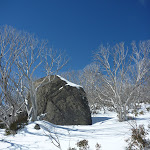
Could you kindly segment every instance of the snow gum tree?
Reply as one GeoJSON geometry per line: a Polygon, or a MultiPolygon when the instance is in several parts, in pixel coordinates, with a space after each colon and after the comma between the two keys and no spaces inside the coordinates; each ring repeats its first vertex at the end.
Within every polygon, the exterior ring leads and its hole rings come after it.
{"type": "Polygon", "coordinates": [[[83,69],[82,73],[79,78],[80,78],[81,84],[84,88],[87,94],[87,97],[92,111],[94,111],[98,108],[103,108],[104,112],[105,112],[104,104],[103,102],[105,101],[101,101],[100,95],[99,94],[99,90],[101,86],[101,82],[99,76],[99,69],[100,71],[99,65],[95,64],[97,63],[93,63],[88,65],[83,69]]]}
{"type": "Polygon", "coordinates": [[[63,53],[58,53],[54,50],[48,46],[48,41],[40,40],[32,34],[17,30],[12,27],[6,25],[0,27],[0,121],[8,127],[17,119],[18,112],[27,111],[28,119],[33,121],[37,120],[37,110],[38,110],[36,102],[36,94],[37,90],[42,84],[42,83],[37,87],[35,87],[35,78],[38,73],[38,77],[47,76],[50,83],[50,76],[56,74],[68,61],[63,53]],[[27,97],[28,93],[31,99],[27,100],[27,97]]]}
{"type": "Polygon", "coordinates": [[[23,105],[23,100],[17,92],[16,93],[18,86],[19,88],[20,84],[21,78],[15,74],[13,73],[17,70],[15,64],[15,60],[19,52],[22,48],[22,46],[20,43],[20,37],[19,32],[16,32],[16,30],[14,28],[6,26],[2,26],[1,28],[0,26],[0,120],[8,127],[9,127],[11,123],[15,121],[17,118],[16,114],[18,113],[24,109],[22,103],[23,105]],[[17,84],[17,89],[16,87],[17,84]],[[16,76],[16,80],[15,78],[16,76]]]}
{"type": "Polygon", "coordinates": [[[143,85],[147,79],[148,77],[147,75],[149,71],[150,63],[150,40],[146,41],[140,42],[138,46],[133,41],[130,48],[126,47],[125,47],[124,43],[120,43],[115,45],[114,47],[110,47],[110,45],[105,46],[101,45],[98,50],[98,52],[96,52],[94,56],[96,63],[100,65],[100,68],[98,72],[100,80],[101,80],[101,88],[99,88],[99,97],[100,97],[102,101],[107,101],[111,102],[114,108],[118,115],[119,121],[123,121],[127,120],[127,118],[128,110],[131,104],[135,104],[138,101],[140,90],[143,85]]]}
{"type": "Polygon", "coordinates": [[[64,55],[60,53],[59,54],[51,48],[48,48],[47,46],[47,42],[43,41],[39,41],[38,39],[34,38],[34,36],[27,34],[27,41],[25,41],[26,45],[26,47],[25,47],[17,58],[16,60],[16,64],[18,68],[18,69],[24,78],[25,82],[26,80],[26,84],[24,84],[24,86],[26,90],[27,91],[26,96],[29,94],[29,98],[27,101],[27,97],[25,97],[25,99],[27,107],[27,111],[29,118],[33,121],[37,120],[37,109],[38,111],[37,104],[36,100],[37,101],[36,97],[38,88],[41,87],[46,79],[45,77],[42,82],[36,87],[35,84],[34,75],[43,71],[45,72],[45,76],[47,77],[49,82],[51,82],[52,79],[49,77],[52,75],[56,75],[59,70],[69,61],[63,57],[64,55]],[[28,100],[30,99],[31,107],[29,107],[28,100]],[[40,69],[38,68],[43,68],[45,69],[40,69]]]}

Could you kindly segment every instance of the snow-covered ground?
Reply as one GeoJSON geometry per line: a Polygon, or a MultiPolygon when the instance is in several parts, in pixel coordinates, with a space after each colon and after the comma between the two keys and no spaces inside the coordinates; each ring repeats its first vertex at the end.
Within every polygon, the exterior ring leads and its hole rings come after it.
{"type": "MultiPolygon", "coordinates": [[[[96,143],[102,144],[101,145],[101,149],[104,150],[124,150],[127,145],[128,144],[124,141],[130,136],[131,132],[130,129],[131,127],[129,122],[118,122],[118,120],[115,113],[109,112],[105,114],[101,113],[97,114],[92,117],[93,123],[93,125],[83,126],[62,126],[54,125],[45,121],[39,121],[30,124],[20,131],[15,135],[5,136],[4,134],[4,130],[0,128],[0,149],[5,150],[55,150],[59,150],[51,141],[51,136],[52,136],[58,140],[59,140],[60,144],[62,150],[68,150],[69,147],[73,148],[77,148],[77,142],[82,140],[84,139],[88,140],[88,143],[90,147],[89,149],[91,150],[95,150],[96,148],[95,147],[96,143]],[[35,130],[34,127],[37,122],[41,127],[42,128],[39,130],[35,130]]],[[[150,112],[149,114],[148,112],[143,115],[138,116],[136,120],[138,124],[144,124],[147,129],[147,126],[150,122],[150,112]]],[[[150,130],[149,133],[148,138],[150,138],[150,130]]]]}

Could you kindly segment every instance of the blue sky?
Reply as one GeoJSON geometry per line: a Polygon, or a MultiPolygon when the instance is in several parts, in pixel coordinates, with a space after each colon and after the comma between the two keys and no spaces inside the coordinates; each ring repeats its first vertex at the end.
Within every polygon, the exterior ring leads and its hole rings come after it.
{"type": "Polygon", "coordinates": [[[70,57],[70,61],[67,67],[74,70],[82,69],[88,64],[92,61],[92,54],[98,47],[101,43],[105,44],[107,43],[114,44],[123,41],[129,43],[133,40],[139,41],[140,40],[146,40],[150,39],[150,0],[0,0],[0,25],[8,24],[20,30],[24,30],[31,33],[35,33],[40,39],[46,39],[49,41],[50,45],[57,49],[65,50],[67,55],[70,57]]]}

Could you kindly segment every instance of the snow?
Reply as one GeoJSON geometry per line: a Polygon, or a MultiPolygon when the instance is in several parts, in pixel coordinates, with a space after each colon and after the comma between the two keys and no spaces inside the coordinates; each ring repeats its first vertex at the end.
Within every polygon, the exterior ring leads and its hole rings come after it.
{"type": "MultiPolygon", "coordinates": [[[[82,86],[75,84],[69,81],[62,77],[58,75],[57,75],[60,79],[66,82],[66,86],[67,85],[78,88],[78,89],[82,87],[82,86]]],[[[61,89],[60,87],[59,91],[61,89]]]]}
{"type": "Polygon", "coordinates": [[[59,90],[63,89],[63,87],[60,87],[59,90]]]}
{"type": "MultiPolygon", "coordinates": [[[[124,150],[127,145],[128,144],[124,141],[129,137],[131,133],[130,128],[131,128],[130,123],[132,121],[126,122],[118,122],[118,118],[116,117],[116,113],[110,112],[106,112],[104,115],[102,112],[93,116],[92,117],[93,124],[91,125],[65,126],[55,125],[45,121],[37,121],[28,125],[23,129],[19,131],[16,135],[5,136],[4,134],[4,130],[0,128],[0,150],[21,150],[19,149],[26,150],[59,150],[51,141],[51,136],[57,140],[59,140],[60,144],[62,150],[66,150],[70,147],[73,148],[77,148],[77,147],[76,143],[81,140],[85,139],[88,140],[90,146],[89,150],[93,150],[97,149],[95,147],[96,143],[102,144],[101,145],[101,149],[104,150],[124,150]],[[35,130],[34,127],[37,122],[40,125],[41,129],[39,130],[35,130]]],[[[147,126],[150,122],[150,116],[148,112],[143,115],[138,116],[136,120],[138,124],[144,124],[146,128],[147,126]]],[[[148,137],[150,138],[150,131],[148,137]]],[[[56,141],[55,144],[57,144],[56,141]]]]}

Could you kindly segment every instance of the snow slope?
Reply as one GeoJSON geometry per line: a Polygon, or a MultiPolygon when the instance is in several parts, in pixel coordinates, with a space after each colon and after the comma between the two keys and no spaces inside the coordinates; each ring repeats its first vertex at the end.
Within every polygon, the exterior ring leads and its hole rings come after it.
{"type": "MultiPolygon", "coordinates": [[[[115,113],[112,113],[108,112],[105,114],[101,114],[101,113],[93,116],[92,118],[93,122],[93,125],[83,126],[61,126],[55,125],[45,121],[38,121],[34,123],[32,123],[28,125],[17,134],[14,136],[5,136],[4,134],[4,130],[0,128],[0,149],[3,150],[54,150],[58,150],[58,149],[51,141],[51,135],[58,140],[59,140],[60,144],[62,150],[68,150],[69,147],[74,148],[78,148],[77,147],[76,143],[81,140],[85,139],[89,141],[90,150],[95,150],[96,148],[95,147],[96,143],[102,144],[101,145],[101,149],[104,150],[124,150],[127,145],[128,144],[124,141],[131,135],[130,128],[131,128],[128,122],[118,122],[118,120],[115,113]],[[37,123],[41,126],[41,130],[36,130],[34,129],[35,123],[37,123]]],[[[145,113],[147,114],[142,115],[137,118],[137,123],[140,124],[144,124],[146,128],[147,126],[150,122],[150,113],[145,113]]],[[[149,138],[150,138],[150,133],[148,134],[149,138]]]]}

